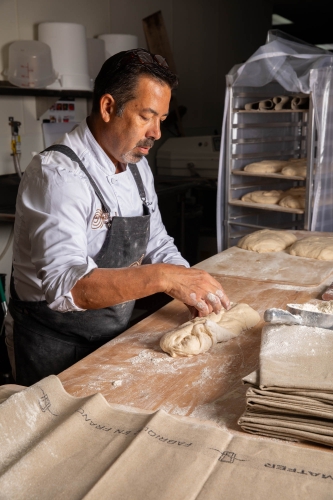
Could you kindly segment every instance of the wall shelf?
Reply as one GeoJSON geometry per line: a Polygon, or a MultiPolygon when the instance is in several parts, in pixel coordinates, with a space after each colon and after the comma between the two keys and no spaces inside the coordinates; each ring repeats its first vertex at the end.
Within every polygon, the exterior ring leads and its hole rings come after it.
{"type": "Polygon", "coordinates": [[[86,98],[92,98],[92,91],[82,90],[62,90],[42,88],[23,88],[12,85],[9,81],[0,81],[0,95],[23,96],[48,97],[55,97],[59,99],[64,97],[71,98],[69,97],[86,98]]]}
{"type": "Polygon", "coordinates": [[[23,88],[12,85],[9,81],[0,81],[0,96],[4,95],[21,97],[32,96],[36,98],[36,118],[39,120],[42,115],[57,101],[63,98],[77,98],[92,99],[92,91],[82,90],[62,90],[42,88],[23,88]]]}

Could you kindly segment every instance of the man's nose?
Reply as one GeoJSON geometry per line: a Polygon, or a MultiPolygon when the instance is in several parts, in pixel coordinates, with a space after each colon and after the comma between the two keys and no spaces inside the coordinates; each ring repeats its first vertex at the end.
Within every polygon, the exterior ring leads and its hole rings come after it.
{"type": "Polygon", "coordinates": [[[149,128],[149,130],[147,130],[146,137],[150,137],[156,140],[160,139],[161,135],[160,121],[158,120],[157,120],[153,122],[149,128]]]}

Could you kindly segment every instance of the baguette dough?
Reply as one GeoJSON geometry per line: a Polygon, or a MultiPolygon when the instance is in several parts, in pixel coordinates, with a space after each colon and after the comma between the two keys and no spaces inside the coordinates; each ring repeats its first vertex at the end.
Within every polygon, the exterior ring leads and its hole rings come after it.
{"type": "Polygon", "coordinates": [[[244,171],[254,173],[275,173],[280,172],[283,167],[286,166],[287,162],[283,160],[262,160],[264,161],[256,162],[247,165],[244,167],[244,171]]]}
{"type": "Polygon", "coordinates": [[[245,236],[238,242],[237,246],[242,249],[247,250],[254,251],[259,253],[274,252],[282,251],[286,248],[292,244],[297,240],[296,236],[292,233],[287,231],[283,231],[264,229],[250,234],[245,236]]]}
{"type": "Polygon", "coordinates": [[[297,241],[289,248],[289,254],[297,256],[311,258],[319,260],[329,261],[333,260],[333,237],[314,236],[310,236],[297,241]]]}
{"type": "Polygon", "coordinates": [[[284,196],[284,192],[281,190],[276,190],[264,191],[258,190],[260,191],[256,191],[250,192],[242,196],[241,200],[245,202],[249,202],[263,204],[274,204],[278,203],[282,196],[284,196]]]}
{"type": "Polygon", "coordinates": [[[187,357],[200,354],[205,352],[218,342],[224,342],[239,335],[241,332],[249,329],[256,325],[260,320],[259,313],[246,304],[242,303],[232,305],[231,309],[227,311],[223,309],[219,314],[212,313],[204,318],[196,318],[163,335],[160,341],[160,347],[173,357],[187,357]]]}

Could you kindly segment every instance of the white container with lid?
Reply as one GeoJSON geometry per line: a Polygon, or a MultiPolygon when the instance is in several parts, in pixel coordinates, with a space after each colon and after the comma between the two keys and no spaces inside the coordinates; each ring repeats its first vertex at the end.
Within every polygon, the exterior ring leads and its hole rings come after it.
{"type": "Polygon", "coordinates": [[[88,69],[88,62],[86,36],[85,26],[74,23],[50,22],[39,23],[38,30],[38,36],[39,40],[49,45],[51,49],[53,64],[55,69],[58,74],[58,80],[48,87],[53,89],[80,90],[91,90],[92,85],[88,69]]]}
{"type": "Polygon", "coordinates": [[[88,67],[90,78],[94,81],[100,70],[102,66],[105,61],[105,45],[104,40],[96,38],[87,38],[88,62],[88,67]]]}
{"type": "Polygon", "coordinates": [[[9,65],[7,73],[7,77],[9,82],[19,87],[30,88],[43,88],[53,83],[56,79],[56,75],[53,69],[50,47],[46,44],[40,41],[28,40],[20,40],[12,43],[9,47],[9,65]]]}
{"type": "Polygon", "coordinates": [[[103,34],[98,36],[98,38],[104,40],[105,44],[105,58],[107,59],[115,54],[119,52],[124,51],[130,50],[138,48],[138,37],[134,35],[126,34],[103,34]]]}

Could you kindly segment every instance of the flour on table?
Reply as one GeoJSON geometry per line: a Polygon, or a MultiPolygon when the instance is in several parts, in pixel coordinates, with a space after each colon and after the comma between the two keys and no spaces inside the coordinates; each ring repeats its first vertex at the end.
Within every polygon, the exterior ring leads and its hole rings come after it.
{"type": "Polygon", "coordinates": [[[242,304],[233,304],[229,311],[223,310],[218,314],[212,313],[204,318],[196,318],[186,323],[167,333],[161,338],[160,345],[163,351],[167,352],[173,357],[186,357],[200,354],[205,352],[218,342],[225,342],[237,336],[243,331],[250,329],[260,321],[260,317],[258,313],[248,305],[242,304]]]}
{"type": "Polygon", "coordinates": [[[320,260],[329,261],[333,260],[333,237],[314,236],[310,236],[297,241],[293,244],[291,246],[288,250],[291,255],[315,259],[320,260]]]}
{"type": "Polygon", "coordinates": [[[273,252],[277,252],[282,251],[285,249],[297,240],[296,236],[292,232],[264,229],[250,234],[245,236],[238,242],[237,246],[244,250],[248,250],[260,253],[273,252]]]}

